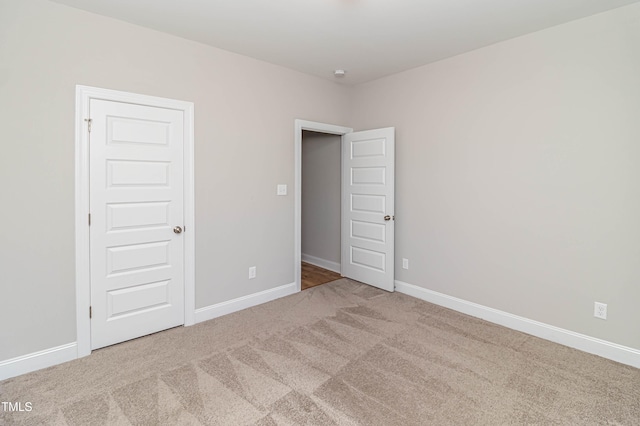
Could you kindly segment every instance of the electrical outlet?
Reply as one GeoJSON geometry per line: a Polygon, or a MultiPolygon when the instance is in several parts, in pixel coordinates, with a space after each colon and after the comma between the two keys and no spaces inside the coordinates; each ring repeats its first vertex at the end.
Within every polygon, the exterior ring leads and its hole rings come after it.
{"type": "Polygon", "coordinates": [[[405,269],[409,269],[409,260],[405,258],[403,258],[402,261],[402,268],[405,269]]]}
{"type": "Polygon", "coordinates": [[[249,268],[249,279],[253,279],[256,278],[257,271],[255,266],[253,266],[249,268]]]}
{"type": "Polygon", "coordinates": [[[598,302],[594,302],[594,317],[606,320],[607,318],[607,304],[602,303],[598,302]]]}

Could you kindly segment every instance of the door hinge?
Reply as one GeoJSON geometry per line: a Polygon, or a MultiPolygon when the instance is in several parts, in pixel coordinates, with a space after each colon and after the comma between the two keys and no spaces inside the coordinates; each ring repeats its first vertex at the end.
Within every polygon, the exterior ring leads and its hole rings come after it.
{"type": "Polygon", "coordinates": [[[92,119],[90,118],[88,118],[83,121],[87,122],[88,127],[88,131],[89,133],[91,132],[92,124],[92,119]]]}
{"type": "Polygon", "coordinates": [[[91,320],[92,317],[92,308],[90,305],[89,312],[89,316],[91,320]]]}
{"type": "Polygon", "coordinates": [[[91,226],[91,215],[89,212],[88,217],[88,225],[91,226]]]}

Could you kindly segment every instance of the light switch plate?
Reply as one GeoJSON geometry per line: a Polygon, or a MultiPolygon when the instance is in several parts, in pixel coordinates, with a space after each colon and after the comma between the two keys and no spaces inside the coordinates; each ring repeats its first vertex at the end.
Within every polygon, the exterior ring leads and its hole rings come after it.
{"type": "Polygon", "coordinates": [[[278,184],[277,187],[277,195],[282,196],[287,195],[287,185],[285,184],[278,184]]]}

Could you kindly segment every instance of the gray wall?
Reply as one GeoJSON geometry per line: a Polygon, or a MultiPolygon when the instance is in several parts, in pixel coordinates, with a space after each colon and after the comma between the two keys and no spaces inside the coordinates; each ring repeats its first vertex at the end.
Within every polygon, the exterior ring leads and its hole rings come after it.
{"type": "Polygon", "coordinates": [[[308,255],[339,264],[341,260],[340,234],[341,224],[341,136],[304,131],[302,142],[302,215],[302,255],[308,255]]]}
{"type": "Polygon", "coordinates": [[[640,122],[640,3],[508,41],[357,87],[351,124],[356,130],[396,125],[396,278],[404,282],[573,331],[640,349],[640,122]],[[593,301],[608,303],[608,321],[593,318],[593,301]],[[401,269],[401,258],[410,259],[410,270],[401,269]]]}
{"type": "Polygon", "coordinates": [[[196,256],[196,305],[200,308],[294,282],[294,209],[293,190],[285,197],[276,197],[276,184],[285,183],[294,188],[294,119],[299,118],[342,125],[348,114],[350,90],[337,84],[186,40],[42,0],[0,0],[0,125],[3,151],[0,161],[2,243],[0,249],[0,361],[75,341],[74,186],[74,134],[75,84],[81,84],[195,102],[196,256]],[[247,280],[248,266],[257,265],[257,279],[247,280]]]}

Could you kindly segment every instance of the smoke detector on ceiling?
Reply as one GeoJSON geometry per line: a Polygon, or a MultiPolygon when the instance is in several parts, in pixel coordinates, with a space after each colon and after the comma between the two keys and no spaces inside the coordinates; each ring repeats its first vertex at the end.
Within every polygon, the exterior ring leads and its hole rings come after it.
{"type": "Polygon", "coordinates": [[[338,78],[341,78],[345,76],[346,72],[345,70],[341,69],[337,69],[335,70],[334,71],[334,76],[338,78]]]}

